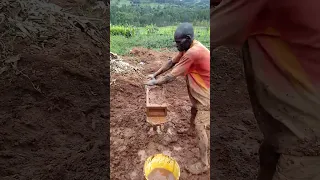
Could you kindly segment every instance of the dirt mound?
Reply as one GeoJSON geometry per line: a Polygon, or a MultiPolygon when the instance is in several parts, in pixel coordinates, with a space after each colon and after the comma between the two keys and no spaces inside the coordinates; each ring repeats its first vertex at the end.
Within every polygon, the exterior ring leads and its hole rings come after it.
{"type": "Polygon", "coordinates": [[[215,54],[211,68],[214,70],[214,84],[213,93],[214,99],[211,99],[211,103],[213,107],[213,117],[211,121],[212,128],[211,133],[212,144],[211,145],[211,152],[213,156],[212,171],[216,179],[225,180],[235,179],[240,180],[255,180],[258,170],[258,150],[261,139],[261,134],[257,126],[252,110],[248,94],[239,51],[222,47],[212,52],[215,54]]]}
{"type": "Polygon", "coordinates": [[[169,50],[170,49],[161,49],[161,51],[150,51],[149,49],[141,47],[134,47],[130,52],[130,54],[134,56],[134,57],[139,59],[139,58],[143,60],[145,59],[150,61],[151,63],[153,59],[154,60],[156,61],[160,59],[165,59],[172,58],[172,56],[167,56],[166,53],[168,53],[168,55],[175,55],[171,53],[174,52],[169,50]]]}
{"type": "Polygon", "coordinates": [[[163,153],[174,157],[178,162],[181,168],[181,179],[195,179],[206,180],[210,178],[209,172],[197,176],[189,174],[185,169],[185,165],[195,162],[199,157],[199,151],[197,145],[196,137],[187,136],[185,132],[189,126],[190,110],[190,103],[184,78],[178,78],[175,82],[164,85],[166,90],[165,93],[165,98],[168,105],[168,119],[169,121],[160,133],[153,136],[149,134],[151,127],[146,121],[146,95],[143,83],[146,75],[155,71],[169,58],[176,54],[175,53],[166,51],[162,52],[155,51],[142,48],[134,48],[134,55],[121,58],[132,66],[140,66],[140,70],[133,73],[124,75],[115,73],[111,73],[111,81],[115,82],[111,86],[110,137],[111,154],[115,154],[110,158],[111,179],[128,179],[137,180],[144,179],[143,172],[144,161],[150,156],[159,153],[163,153]]]}
{"type": "Polygon", "coordinates": [[[108,71],[106,59],[108,59],[107,30],[107,18],[100,9],[93,12],[90,4],[81,8],[76,3],[67,10],[57,5],[38,0],[19,1],[15,0],[5,0],[0,3],[0,52],[0,111],[0,175],[1,179],[103,179],[108,176],[107,169],[107,141],[106,133],[108,124],[106,120],[109,116],[106,111],[108,104],[105,94],[108,90],[108,71]],[[80,8],[81,12],[76,13],[80,8]]]}
{"type": "Polygon", "coordinates": [[[110,52],[110,72],[112,73],[121,74],[136,73],[134,72],[138,70],[138,67],[133,66],[126,62],[118,55],[114,53],[110,52]]]}

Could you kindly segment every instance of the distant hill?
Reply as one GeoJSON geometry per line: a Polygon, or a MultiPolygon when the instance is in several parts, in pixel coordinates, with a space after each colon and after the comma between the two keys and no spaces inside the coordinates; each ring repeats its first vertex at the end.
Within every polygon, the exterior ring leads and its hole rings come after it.
{"type": "Polygon", "coordinates": [[[153,24],[158,26],[162,26],[175,25],[180,22],[191,22],[197,25],[205,26],[209,26],[210,12],[210,0],[111,0],[110,14],[110,18],[111,24],[122,25],[126,25],[143,26],[153,24]]]}
{"type": "Polygon", "coordinates": [[[111,0],[111,6],[116,6],[131,5],[150,6],[154,7],[157,6],[161,6],[161,7],[169,5],[170,6],[174,5],[179,6],[188,7],[193,6],[206,7],[210,8],[210,0],[111,0]]]}

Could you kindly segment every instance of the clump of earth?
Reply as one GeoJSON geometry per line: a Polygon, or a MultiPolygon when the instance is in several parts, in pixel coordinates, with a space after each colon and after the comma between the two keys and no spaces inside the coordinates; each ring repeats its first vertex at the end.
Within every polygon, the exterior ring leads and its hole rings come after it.
{"type": "Polygon", "coordinates": [[[98,1],[71,0],[67,2],[63,0],[1,0],[0,5],[0,132],[0,179],[105,179],[108,175],[108,133],[109,117],[108,108],[109,104],[106,94],[109,90],[107,58],[109,58],[107,38],[109,34],[107,29],[109,17],[104,9],[109,5],[98,1]]]}

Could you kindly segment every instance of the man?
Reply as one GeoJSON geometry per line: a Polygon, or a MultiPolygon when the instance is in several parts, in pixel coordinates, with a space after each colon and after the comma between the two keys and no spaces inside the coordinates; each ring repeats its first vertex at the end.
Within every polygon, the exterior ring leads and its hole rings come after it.
{"type": "Polygon", "coordinates": [[[179,52],[174,58],[166,63],[157,71],[153,74],[148,76],[153,79],[145,83],[150,86],[155,85],[161,85],[172,81],[179,76],[186,76],[187,87],[192,106],[191,108],[190,131],[196,130],[199,141],[199,145],[201,161],[191,165],[186,168],[191,174],[199,174],[205,172],[209,169],[209,161],[208,157],[209,149],[209,142],[206,130],[206,126],[209,126],[210,122],[210,51],[198,41],[194,39],[194,33],[192,25],[189,23],[182,23],[177,28],[174,35],[176,46],[179,52]],[[156,77],[172,68],[173,68],[171,72],[162,77],[155,79],[156,77]]]}
{"type": "Polygon", "coordinates": [[[319,14],[320,4],[319,0],[302,1],[298,0],[222,0],[221,4],[211,11],[211,47],[215,48],[221,45],[234,45],[243,46],[243,56],[244,66],[252,107],[259,126],[264,136],[264,140],[259,149],[260,163],[259,180],[298,180],[320,179],[320,146],[319,142],[320,132],[320,34],[320,22],[317,18],[319,14]]]}

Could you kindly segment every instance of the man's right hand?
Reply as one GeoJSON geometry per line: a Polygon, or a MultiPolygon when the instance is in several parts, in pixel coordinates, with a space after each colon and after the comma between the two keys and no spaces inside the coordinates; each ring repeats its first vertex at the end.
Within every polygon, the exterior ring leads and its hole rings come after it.
{"type": "Polygon", "coordinates": [[[147,76],[148,77],[146,78],[151,80],[155,79],[155,74],[150,74],[147,76]]]}

